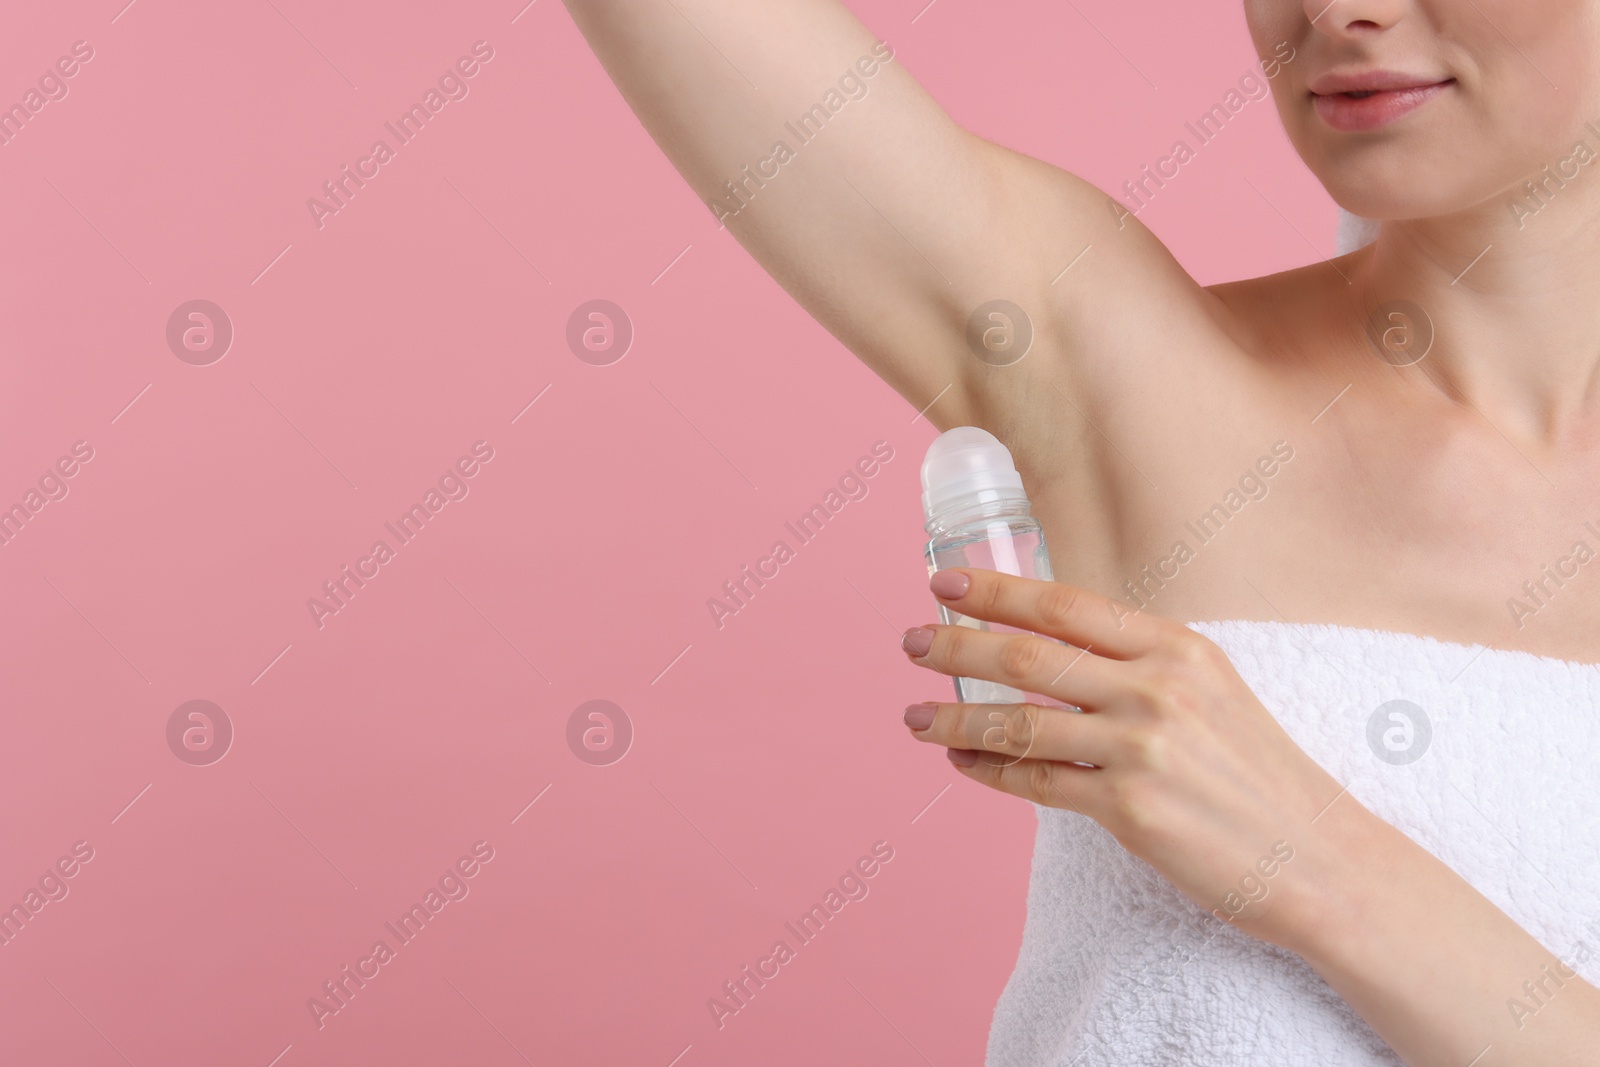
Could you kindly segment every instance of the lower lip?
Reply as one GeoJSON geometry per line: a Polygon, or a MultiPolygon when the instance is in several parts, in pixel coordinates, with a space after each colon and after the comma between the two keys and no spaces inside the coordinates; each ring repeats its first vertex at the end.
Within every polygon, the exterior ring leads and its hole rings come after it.
{"type": "Polygon", "coordinates": [[[1318,114],[1330,126],[1341,131],[1359,131],[1379,128],[1392,122],[1418,108],[1445,90],[1452,82],[1443,82],[1437,84],[1398,90],[1380,91],[1364,98],[1354,98],[1342,94],[1314,95],[1314,106],[1318,114]]]}

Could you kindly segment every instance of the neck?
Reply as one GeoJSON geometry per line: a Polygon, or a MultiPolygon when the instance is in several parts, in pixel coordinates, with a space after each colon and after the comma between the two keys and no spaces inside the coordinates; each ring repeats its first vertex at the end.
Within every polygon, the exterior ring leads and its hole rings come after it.
{"type": "Polygon", "coordinates": [[[1431,327],[1433,339],[1425,357],[1398,371],[1418,386],[1474,409],[1508,437],[1552,445],[1600,421],[1600,160],[1590,151],[1594,163],[1579,166],[1575,159],[1534,176],[1532,188],[1522,183],[1463,212],[1438,217],[1384,222],[1376,240],[1339,264],[1359,316],[1395,298],[1411,301],[1426,314],[1417,334],[1431,327]]]}

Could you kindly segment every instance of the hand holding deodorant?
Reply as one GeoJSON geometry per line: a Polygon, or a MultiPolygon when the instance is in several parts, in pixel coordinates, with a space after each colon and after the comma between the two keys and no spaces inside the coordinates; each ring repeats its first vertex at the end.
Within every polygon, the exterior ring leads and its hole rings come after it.
{"type": "MultiPolygon", "coordinates": [[[[925,552],[929,575],[949,567],[989,569],[1029,579],[1054,580],[1047,547],[1008,448],[988,431],[970,425],[944,431],[930,446],[921,468],[922,500],[929,541],[925,552]]],[[[954,681],[958,702],[1006,704],[1027,702],[1029,697],[1013,687],[983,679],[956,677],[954,681]]],[[[1023,632],[1014,627],[964,616],[940,604],[941,622],[983,630],[1023,632]]],[[[1034,703],[1062,706],[1058,701],[1034,699],[1034,703]]]]}

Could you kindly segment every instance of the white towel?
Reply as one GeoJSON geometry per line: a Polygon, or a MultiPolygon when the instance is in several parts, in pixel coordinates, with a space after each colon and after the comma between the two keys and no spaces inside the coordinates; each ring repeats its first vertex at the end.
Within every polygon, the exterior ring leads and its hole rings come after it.
{"type": "Polygon", "coordinates": [[[1378,220],[1364,218],[1339,207],[1336,229],[1336,255],[1344,255],[1369,243],[1376,238],[1379,226],[1378,220]]]}
{"type": "MultiPolygon", "coordinates": [[[[1600,667],[1404,634],[1323,625],[1231,621],[1190,624],[1223,647],[1246,682],[1303,748],[1365,805],[1444,861],[1590,982],[1600,983],[1600,799],[1593,770],[1600,761],[1600,667]],[[1398,698],[1422,708],[1432,730],[1404,733],[1404,719],[1381,715],[1374,743],[1369,743],[1369,721],[1380,707],[1398,698]]],[[[1195,905],[1086,816],[1037,805],[1038,824],[1021,954],[995,1010],[986,1060],[989,1067],[1166,1067],[1396,1067],[1403,1063],[1300,957],[1240,933],[1195,905]]],[[[1521,984],[1507,975],[1507,997],[1521,984]]]]}

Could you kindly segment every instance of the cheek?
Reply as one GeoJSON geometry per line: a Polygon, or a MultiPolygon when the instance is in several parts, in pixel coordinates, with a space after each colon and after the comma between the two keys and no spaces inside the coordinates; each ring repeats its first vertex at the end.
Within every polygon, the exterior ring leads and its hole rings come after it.
{"type": "MultiPolygon", "coordinates": [[[[1474,89],[1478,104],[1564,135],[1576,128],[1562,117],[1582,114],[1576,125],[1592,117],[1599,98],[1600,74],[1592,58],[1600,44],[1600,14],[1588,0],[1474,0],[1473,7],[1452,15],[1449,24],[1440,28],[1440,36],[1451,50],[1446,56],[1466,68],[1464,80],[1474,89]]],[[[1506,134],[1515,134],[1515,127],[1504,127],[1506,134]]]]}
{"type": "MultiPolygon", "coordinates": [[[[1547,124],[1557,122],[1564,116],[1570,120],[1564,133],[1571,137],[1576,137],[1582,124],[1600,118],[1600,69],[1594,61],[1596,50],[1600,48],[1600,13],[1585,3],[1577,10],[1564,10],[1534,31],[1528,31],[1533,38],[1524,48],[1530,50],[1528,58],[1539,70],[1528,70],[1520,76],[1525,112],[1531,118],[1544,118],[1547,124]]],[[[1536,3],[1535,8],[1557,6],[1536,3]]]]}
{"type": "MultiPolygon", "coordinates": [[[[1474,43],[1474,57],[1481,63],[1460,104],[1469,114],[1480,144],[1493,144],[1499,168],[1476,152],[1462,150],[1461,162],[1478,170],[1493,169],[1496,176],[1516,185],[1537,175],[1547,165],[1559,171],[1561,162],[1570,158],[1579,141],[1587,142],[1591,150],[1600,147],[1600,138],[1585,124],[1593,122],[1600,127],[1600,71],[1591,58],[1600,47],[1600,26],[1586,4],[1544,2],[1514,5],[1500,0],[1485,6],[1485,14],[1505,28],[1506,38],[1480,36],[1474,43]]],[[[1583,174],[1593,173],[1587,164],[1583,174]]]]}
{"type": "Polygon", "coordinates": [[[1287,40],[1295,48],[1299,48],[1301,31],[1307,20],[1301,4],[1295,0],[1245,0],[1243,7],[1247,28],[1257,56],[1263,60],[1269,59],[1280,42],[1287,40]]]}

